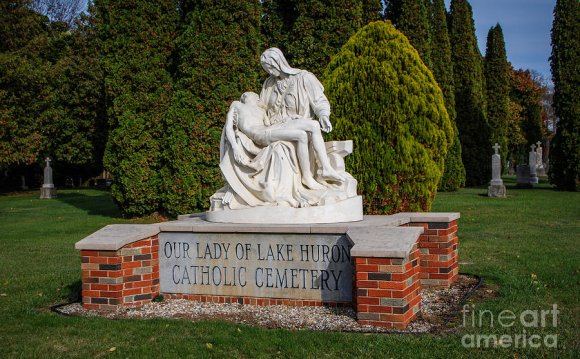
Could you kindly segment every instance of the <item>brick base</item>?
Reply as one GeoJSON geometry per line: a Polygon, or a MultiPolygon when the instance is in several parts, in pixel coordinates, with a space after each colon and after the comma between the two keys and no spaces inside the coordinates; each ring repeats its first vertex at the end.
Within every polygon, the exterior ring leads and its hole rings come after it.
{"type": "Polygon", "coordinates": [[[421,283],[423,287],[443,287],[448,288],[457,280],[459,275],[458,252],[458,239],[457,235],[458,225],[458,220],[447,223],[442,222],[420,223],[410,223],[405,226],[424,227],[424,233],[419,237],[418,246],[420,251],[421,283]]]}
{"type": "Polygon", "coordinates": [[[156,235],[127,245],[116,251],[81,250],[82,286],[82,302],[84,307],[88,309],[109,310],[115,309],[119,306],[141,306],[151,301],[159,292],[159,251],[158,236],[156,235]]]}
{"type": "MultiPolygon", "coordinates": [[[[353,272],[353,303],[289,299],[179,294],[163,294],[166,298],[218,303],[236,303],[254,305],[323,306],[353,306],[357,311],[359,324],[403,329],[416,317],[421,305],[421,287],[449,287],[458,279],[458,254],[457,219],[446,222],[414,222],[411,217],[411,222],[401,226],[422,227],[424,230],[408,253],[405,258],[391,258],[375,257],[373,251],[352,258],[353,272]]],[[[159,236],[148,233],[142,237],[150,237],[127,244],[116,250],[92,250],[81,248],[82,266],[82,302],[85,309],[112,310],[122,306],[142,306],[150,301],[160,293],[159,276],[159,236]]],[[[414,218],[424,218],[429,216],[420,215],[414,218]]],[[[412,243],[415,237],[411,237],[409,247],[412,243]]]]}
{"type": "Polygon", "coordinates": [[[353,258],[355,269],[355,303],[358,316],[358,322],[363,325],[369,325],[402,329],[406,327],[411,320],[415,319],[420,309],[421,299],[420,269],[419,262],[419,252],[416,244],[407,258],[353,258]]]}

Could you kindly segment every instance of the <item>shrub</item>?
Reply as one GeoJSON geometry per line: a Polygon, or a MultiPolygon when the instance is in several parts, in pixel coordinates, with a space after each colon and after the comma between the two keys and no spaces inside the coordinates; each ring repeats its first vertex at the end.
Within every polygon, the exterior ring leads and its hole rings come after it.
{"type": "Polygon", "coordinates": [[[445,107],[442,93],[429,69],[422,62],[417,52],[410,44],[406,37],[394,28],[391,23],[378,21],[365,26],[348,41],[327,67],[323,80],[331,105],[334,128],[332,139],[354,139],[354,153],[347,158],[347,169],[359,182],[359,191],[364,197],[365,212],[369,214],[380,214],[407,211],[429,210],[442,174],[449,143],[453,137],[453,129],[445,107]]]}

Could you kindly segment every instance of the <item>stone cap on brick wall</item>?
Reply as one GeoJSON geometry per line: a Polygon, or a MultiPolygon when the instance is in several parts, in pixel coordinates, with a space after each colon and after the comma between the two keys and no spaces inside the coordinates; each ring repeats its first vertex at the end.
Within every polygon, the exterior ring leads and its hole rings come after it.
{"type": "Polygon", "coordinates": [[[119,249],[126,245],[159,234],[159,224],[114,224],[112,225],[108,225],[83,239],[75,244],[75,248],[81,250],[109,250],[114,251],[119,249]]]}
{"type": "Polygon", "coordinates": [[[353,257],[369,257],[392,258],[404,258],[408,256],[412,248],[417,242],[420,235],[424,232],[424,228],[420,227],[357,227],[349,229],[347,236],[353,244],[350,255],[353,257]]]}
{"type": "Polygon", "coordinates": [[[204,220],[204,214],[182,215],[179,220],[154,224],[121,224],[109,225],[83,239],[75,244],[75,249],[86,250],[116,250],[126,245],[155,235],[161,232],[236,233],[278,233],[301,234],[347,234],[355,246],[352,250],[370,253],[370,246],[374,246],[374,254],[379,248],[382,254],[371,255],[364,254],[368,257],[381,256],[385,253],[391,253],[393,257],[401,258],[405,255],[400,256],[411,241],[411,237],[415,236],[415,240],[421,234],[422,228],[397,228],[407,223],[428,222],[450,222],[460,218],[460,213],[424,213],[406,212],[388,216],[375,215],[365,216],[363,221],[343,223],[297,225],[299,224],[272,225],[213,223],[204,220]],[[371,240],[377,237],[381,238],[376,243],[371,240]],[[361,241],[366,242],[363,247],[361,241]],[[386,232],[385,228],[390,228],[386,232]]]}

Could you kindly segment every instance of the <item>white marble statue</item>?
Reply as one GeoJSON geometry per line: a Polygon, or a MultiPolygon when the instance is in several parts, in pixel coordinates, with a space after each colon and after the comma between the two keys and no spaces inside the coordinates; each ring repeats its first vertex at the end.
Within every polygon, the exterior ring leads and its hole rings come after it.
{"type": "Polygon", "coordinates": [[[536,148],[536,172],[538,176],[546,176],[546,169],[543,162],[543,150],[541,145],[541,141],[537,141],[539,142],[536,142],[537,147],[536,148]]]}
{"type": "Polygon", "coordinates": [[[322,132],[329,132],[333,129],[330,120],[330,105],[324,93],[323,86],[312,73],[290,67],[280,49],[272,48],[265,51],[261,57],[262,68],[271,75],[264,83],[260,96],[252,92],[245,92],[239,101],[234,101],[230,106],[220,145],[220,168],[227,184],[210,198],[211,206],[206,218],[210,221],[248,223],[295,223],[293,219],[279,218],[281,216],[301,218],[312,223],[322,223],[363,219],[361,197],[356,195],[356,180],[345,171],[343,157],[352,152],[352,141],[324,142],[322,132]],[[337,212],[339,208],[353,213],[345,214],[337,212]],[[271,208],[290,208],[294,210],[277,209],[273,213],[271,208]]]}

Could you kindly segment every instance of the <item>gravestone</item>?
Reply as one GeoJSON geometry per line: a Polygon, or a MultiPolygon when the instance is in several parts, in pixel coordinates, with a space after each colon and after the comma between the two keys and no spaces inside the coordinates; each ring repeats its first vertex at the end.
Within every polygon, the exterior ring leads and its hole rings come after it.
{"type": "Polygon", "coordinates": [[[536,172],[538,177],[541,176],[546,176],[546,169],[543,162],[543,150],[541,146],[541,141],[539,141],[535,144],[537,145],[536,150],[536,172]]]}
{"type": "Polygon", "coordinates": [[[530,166],[527,164],[519,164],[521,165],[517,165],[516,180],[516,182],[517,186],[521,188],[526,187],[531,187],[530,180],[530,166]]]}
{"type": "Polygon", "coordinates": [[[47,157],[45,161],[46,161],[46,166],[44,169],[44,182],[41,188],[41,192],[40,197],[42,199],[49,199],[57,197],[56,190],[53,183],[52,169],[50,165],[51,159],[47,157]]]}
{"type": "Polygon", "coordinates": [[[501,157],[498,152],[498,150],[500,147],[496,142],[493,148],[495,152],[492,156],[492,179],[488,188],[488,197],[505,198],[506,196],[506,189],[501,178],[501,157]]]}
{"type": "Polygon", "coordinates": [[[537,145],[533,144],[530,146],[531,150],[529,153],[529,161],[530,179],[529,183],[532,184],[537,184],[538,182],[538,178],[536,168],[537,159],[537,154],[535,150],[536,146],[537,145]]]}

